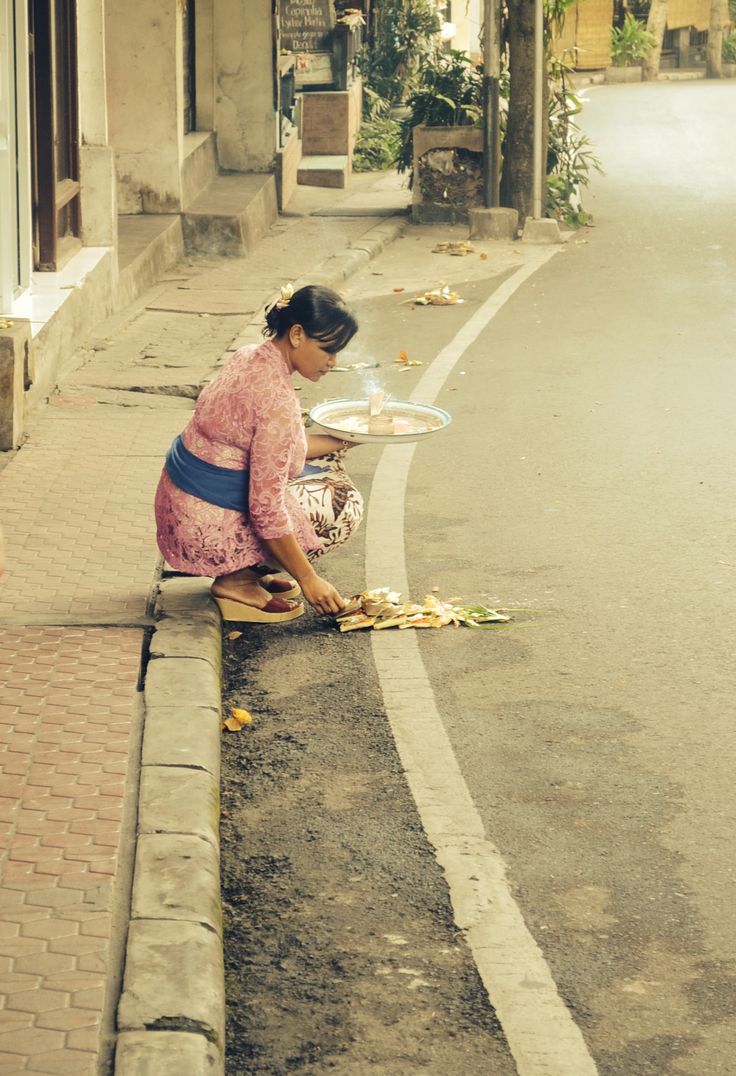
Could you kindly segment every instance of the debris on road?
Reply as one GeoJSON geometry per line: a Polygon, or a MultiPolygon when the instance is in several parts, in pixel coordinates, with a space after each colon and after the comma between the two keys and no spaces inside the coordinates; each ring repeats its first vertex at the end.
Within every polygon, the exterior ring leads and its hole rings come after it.
{"type": "Polygon", "coordinates": [[[377,361],[373,361],[369,362],[357,362],[343,366],[333,366],[331,372],[346,372],[356,370],[377,368],[381,364],[377,361]]]}
{"type": "Polygon", "coordinates": [[[445,253],[454,256],[466,256],[475,252],[475,248],[467,241],[444,241],[437,244],[432,251],[434,253],[445,253]]]}
{"type": "Polygon", "coordinates": [[[415,628],[439,628],[450,625],[457,627],[461,624],[471,628],[482,628],[492,624],[509,622],[511,617],[497,610],[493,610],[481,605],[461,605],[441,600],[434,594],[427,594],[421,604],[408,601],[402,603],[400,593],[391,591],[386,587],[356,594],[336,619],[341,632],[365,629],[381,630],[396,627],[400,629],[415,628]]]}
{"type": "Polygon", "coordinates": [[[448,285],[441,285],[437,288],[426,292],[424,294],[405,301],[403,305],[407,304],[424,305],[437,305],[441,306],[458,304],[463,302],[463,299],[459,297],[458,293],[451,291],[448,285]]]}
{"type": "Polygon", "coordinates": [[[410,360],[408,354],[405,350],[401,350],[398,357],[394,361],[394,363],[405,369],[411,367],[423,365],[423,362],[419,360],[410,360]]]}

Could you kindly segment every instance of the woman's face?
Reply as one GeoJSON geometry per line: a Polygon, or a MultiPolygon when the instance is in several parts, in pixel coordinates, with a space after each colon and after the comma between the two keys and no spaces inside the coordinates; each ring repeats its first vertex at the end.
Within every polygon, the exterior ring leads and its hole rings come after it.
{"type": "Polygon", "coordinates": [[[308,336],[300,325],[294,325],[289,331],[289,357],[292,370],[296,370],[301,376],[310,381],[317,382],[336,365],[337,355],[326,350],[317,340],[308,336]]]}

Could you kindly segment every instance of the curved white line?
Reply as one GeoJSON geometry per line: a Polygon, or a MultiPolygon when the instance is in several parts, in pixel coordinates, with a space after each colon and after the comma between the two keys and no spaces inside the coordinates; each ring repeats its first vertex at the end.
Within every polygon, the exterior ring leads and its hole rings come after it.
{"type": "MultiPolygon", "coordinates": [[[[502,857],[486,835],[443,724],[421,656],[415,631],[371,633],[374,658],[383,694],[385,708],[421,821],[446,876],[458,927],[463,929],[488,995],[502,1025],[520,1076],[596,1076],[597,1070],[581,1034],[559,994],[545,958],[527,928],[521,912],[511,894],[502,857]]],[[[366,523],[366,577],[369,586],[387,585],[408,594],[404,533],[405,495],[415,444],[388,448],[381,456],[372,485],[366,523]]],[[[559,249],[547,248],[527,252],[526,264],[505,281],[478,310],[427,369],[411,397],[413,402],[432,404],[458,360],[517,289],[559,249]]]]}

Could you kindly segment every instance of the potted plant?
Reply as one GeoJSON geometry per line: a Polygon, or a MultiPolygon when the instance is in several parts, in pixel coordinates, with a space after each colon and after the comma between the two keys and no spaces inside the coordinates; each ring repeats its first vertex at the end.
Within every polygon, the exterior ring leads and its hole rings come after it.
{"type": "Polygon", "coordinates": [[[655,44],[654,35],[638,20],[630,12],[625,15],[623,24],[619,27],[613,27],[611,35],[611,56],[612,66],[606,70],[606,82],[625,82],[642,81],[642,67],[641,62],[655,44]]]}
{"type": "Polygon", "coordinates": [[[470,207],[479,203],[479,193],[482,181],[483,133],[480,124],[482,117],[482,72],[463,51],[449,50],[440,53],[419,72],[419,85],[407,101],[407,114],[401,123],[401,145],[397,166],[399,171],[412,170],[413,218],[419,222],[467,220],[470,207]]]}
{"type": "Polygon", "coordinates": [[[736,78],[736,28],[734,28],[728,36],[724,36],[722,47],[722,77],[727,78],[736,78]]]}

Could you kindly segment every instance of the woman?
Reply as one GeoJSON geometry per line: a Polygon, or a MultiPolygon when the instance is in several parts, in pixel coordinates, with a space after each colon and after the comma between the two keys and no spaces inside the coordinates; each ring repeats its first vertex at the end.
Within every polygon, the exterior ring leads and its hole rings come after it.
{"type": "Polygon", "coordinates": [[[290,379],[295,372],[316,383],[335,365],[336,357],[357,331],[357,321],[338,294],[322,286],[307,286],[294,293],[288,286],[266,315],[265,343],[239,348],[225,368],[202,390],[189,424],[171,447],[155,496],[158,547],[168,564],[190,575],[215,576],[211,591],[224,620],[278,622],[294,619],[304,612],[303,602],[289,600],[300,592],[318,614],[338,613],[346,604],[336,589],[315,571],[311,561],[323,551],[347,539],[360,523],[363,500],[343,470],[341,461],[348,443],[326,435],[304,435],[300,406],[290,379]],[[274,563],[294,576],[292,580],[274,579],[274,563]]]}

